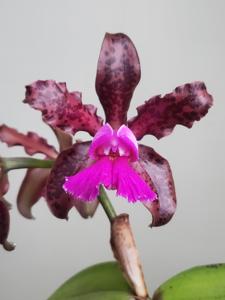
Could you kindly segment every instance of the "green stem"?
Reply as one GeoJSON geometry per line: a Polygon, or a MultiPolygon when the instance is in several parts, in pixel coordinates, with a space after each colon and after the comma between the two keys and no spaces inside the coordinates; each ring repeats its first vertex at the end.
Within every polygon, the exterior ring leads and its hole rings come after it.
{"type": "Polygon", "coordinates": [[[52,160],[45,160],[32,158],[22,157],[16,157],[6,158],[2,157],[0,160],[0,167],[3,167],[5,171],[9,171],[13,169],[32,168],[51,168],[53,164],[54,161],[52,160]]]}
{"type": "Polygon", "coordinates": [[[98,198],[104,210],[110,221],[110,222],[117,216],[113,206],[112,205],[110,199],[108,197],[107,193],[106,193],[104,188],[101,184],[100,187],[100,193],[98,198]]]}

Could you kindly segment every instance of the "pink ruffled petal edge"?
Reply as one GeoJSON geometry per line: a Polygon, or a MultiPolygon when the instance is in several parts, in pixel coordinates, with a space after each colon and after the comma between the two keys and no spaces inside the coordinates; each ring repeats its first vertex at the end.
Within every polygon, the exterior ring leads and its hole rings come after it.
{"type": "Polygon", "coordinates": [[[73,197],[79,200],[85,201],[89,202],[95,200],[99,195],[99,187],[102,183],[106,188],[111,188],[112,178],[112,171],[113,163],[108,157],[104,157],[99,160],[89,167],[83,170],[72,176],[65,178],[65,182],[63,186],[64,190],[73,197]]]}
{"type": "Polygon", "coordinates": [[[138,174],[129,164],[127,157],[121,157],[114,160],[113,177],[113,185],[117,190],[117,195],[123,196],[125,198],[130,202],[135,202],[139,201],[144,202],[151,202],[157,199],[157,195],[152,189],[138,174]]]}
{"type": "Polygon", "coordinates": [[[125,198],[130,202],[143,201],[154,201],[157,197],[156,193],[152,190],[149,186],[134,170],[130,165],[127,157],[119,157],[113,160],[106,156],[100,159],[94,163],[89,167],[74,175],[65,178],[65,182],[63,186],[64,190],[75,198],[84,201],[91,201],[96,198],[99,194],[99,186],[104,185],[108,189],[117,189],[117,195],[123,196],[125,198]]]}

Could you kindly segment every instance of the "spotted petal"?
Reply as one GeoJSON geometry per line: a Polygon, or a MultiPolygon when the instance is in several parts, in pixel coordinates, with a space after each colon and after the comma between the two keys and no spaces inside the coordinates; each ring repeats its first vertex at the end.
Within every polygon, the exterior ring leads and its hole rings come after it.
{"type": "Polygon", "coordinates": [[[191,128],[194,122],[195,121],[199,121],[202,117],[206,115],[213,102],[212,96],[207,91],[204,82],[193,82],[176,88],[173,92],[164,96],[154,96],[143,105],[137,108],[138,114],[135,118],[131,119],[128,123],[129,127],[133,132],[138,140],[142,138],[144,135],[149,134],[153,135],[159,139],[170,134],[173,130],[175,126],[179,124],[191,128]]]}
{"type": "Polygon", "coordinates": [[[126,124],[127,120],[127,113],[134,90],[138,83],[141,75],[139,59],[135,47],[129,37],[121,33],[115,34],[110,34],[106,33],[102,46],[97,67],[96,84],[96,91],[98,95],[105,112],[106,120],[114,129],[118,129],[122,124],[126,124]]]}
{"type": "Polygon", "coordinates": [[[4,169],[4,163],[2,158],[0,156],[0,198],[8,192],[9,187],[9,183],[7,174],[4,169]]]}
{"type": "Polygon", "coordinates": [[[23,146],[27,154],[32,155],[36,154],[37,153],[42,153],[46,155],[46,156],[50,158],[54,158],[57,156],[57,152],[53,146],[49,145],[45,139],[41,137],[37,134],[33,132],[28,132],[26,135],[18,132],[17,130],[12,128],[5,125],[1,125],[0,128],[0,141],[4,142],[5,143],[10,147],[15,146],[23,146]]]}
{"type": "Polygon", "coordinates": [[[94,135],[101,126],[103,121],[97,116],[95,107],[91,105],[83,105],[81,99],[81,93],[77,92],[70,92],[67,90],[66,83],[58,83],[52,80],[48,80],[44,81],[40,80],[35,82],[30,85],[26,86],[26,97],[24,102],[29,104],[33,108],[41,111],[43,120],[54,128],[59,128],[67,133],[74,134],[79,130],[86,131],[92,135],[94,135]]]}
{"type": "Polygon", "coordinates": [[[85,142],[83,143],[76,143],[70,148],[62,152],[58,157],[51,171],[47,185],[47,202],[52,212],[56,217],[61,218],[67,218],[68,213],[71,208],[75,206],[81,215],[85,218],[93,216],[98,204],[97,200],[92,201],[94,202],[88,203],[82,202],[71,198],[63,189],[63,185],[65,181],[65,176],[70,176],[76,173],[89,166],[91,162],[88,155],[88,150],[90,146],[90,142],[85,142]]]}
{"type": "MultiPolygon", "coordinates": [[[[168,223],[174,214],[176,209],[176,197],[174,183],[170,167],[168,161],[157,153],[151,148],[143,145],[139,145],[140,165],[143,168],[142,177],[147,182],[149,181],[150,186],[154,188],[158,196],[158,200],[151,202],[145,202],[144,204],[147,209],[151,212],[153,218],[151,226],[160,226],[168,223]]],[[[139,168],[139,173],[141,173],[140,170],[139,168]]]]}

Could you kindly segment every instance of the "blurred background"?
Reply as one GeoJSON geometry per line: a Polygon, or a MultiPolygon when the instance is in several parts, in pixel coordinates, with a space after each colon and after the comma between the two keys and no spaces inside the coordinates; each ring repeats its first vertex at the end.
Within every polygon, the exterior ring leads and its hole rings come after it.
{"type": "MultiPolygon", "coordinates": [[[[122,1],[86,0],[38,0],[22,0],[18,1],[0,0],[0,87],[1,95],[0,122],[16,128],[21,132],[34,131],[48,139],[50,143],[57,145],[54,135],[42,121],[40,113],[23,104],[25,85],[37,79],[53,79],[67,82],[69,90],[77,90],[83,92],[83,102],[99,106],[98,113],[103,116],[103,111],[99,104],[95,91],[95,78],[97,61],[101,45],[105,32],[123,32],[130,36],[138,51],[142,69],[142,79],[135,92],[129,113],[130,118],[136,114],[136,107],[154,95],[168,93],[179,85],[197,80],[203,80],[215,100],[214,106],[206,117],[194,125],[191,130],[178,126],[171,135],[158,141],[152,136],[145,137],[142,142],[152,147],[170,162],[176,185],[178,208],[174,218],[167,226],[150,229],[151,216],[141,204],[128,204],[125,199],[115,197],[114,192],[110,193],[117,211],[129,213],[143,265],[150,293],[169,277],[184,269],[197,265],[225,261],[225,201],[224,197],[225,153],[224,123],[225,117],[225,33],[225,2],[221,0],[163,0],[122,1]]],[[[12,202],[10,240],[16,242],[17,246],[15,252],[7,253],[0,247],[0,300],[44,300],[64,281],[75,273],[89,265],[113,259],[109,243],[109,223],[100,205],[93,219],[83,220],[75,210],[71,210],[69,221],[56,219],[49,211],[43,198],[32,210],[36,220],[25,220],[16,210],[16,198],[18,189],[24,174],[23,170],[10,172],[10,190],[7,195],[7,199],[12,202]]],[[[0,156],[24,156],[24,152],[18,146],[11,149],[0,143],[0,156]]],[[[88,139],[88,135],[82,133],[76,137],[88,139]]]]}

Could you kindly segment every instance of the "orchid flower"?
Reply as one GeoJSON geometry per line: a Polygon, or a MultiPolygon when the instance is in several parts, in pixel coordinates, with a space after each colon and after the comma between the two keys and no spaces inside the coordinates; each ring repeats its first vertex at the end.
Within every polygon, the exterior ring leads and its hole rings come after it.
{"type": "MultiPolygon", "coordinates": [[[[151,98],[137,108],[137,116],[127,121],[127,114],[132,96],[141,76],[140,64],[136,49],[129,37],[123,34],[106,34],[102,46],[98,62],[96,80],[96,91],[105,113],[105,123],[97,114],[97,109],[92,105],[86,105],[82,103],[80,92],[69,92],[65,83],[58,83],[52,80],[39,80],[26,87],[26,96],[24,102],[29,104],[33,108],[42,112],[42,118],[53,130],[59,142],[59,150],[48,144],[46,140],[35,133],[22,134],[14,129],[4,125],[0,126],[0,140],[11,146],[22,145],[28,155],[42,153],[46,162],[50,159],[55,161],[52,167],[47,165],[29,167],[20,189],[17,199],[17,206],[22,215],[32,219],[31,208],[43,195],[52,213],[59,218],[66,219],[71,208],[75,206],[81,215],[86,218],[94,215],[98,204],[99,189],[101,185],[108,189],[116,189],[118,194],[125,198],[130,202],[140,201],[152,214],[152,226],[159,226],[167,223],[172,217],[176,208],[176,198],[173,178],[168,161],[157,153],[153,148],[137,143],[144,135],[150,134],[159,139],[172,133],[175,126],[179,124],[191,128],[194,122],[199,120],[206,115],[212,104],[212,97],[207,91],[204,83],[200,82],[189,83],[176,88],[173,92],[162,96],[158,95],[151,98]],[[85,131],[94,137],[92,141],[78,142],[72,145],[72,137],[79,131],[85,131]]],[[[7,239],[9,223],[8,205],[4,198],[9,184],[3,162],[0,166],[2,175],[0,179],[0,243],[7,246],[7,239]]]]}
{"type": "Polygon", "coordinates": [[[97,67],[96,86],[96,91],[105,113],[105,125],[97,115],[96,110],[93,106],[81,104],[81,92],[68,92],[65,83],[58,83],[52,80],[35,82],[27,87],[26,102],[36,109],[42,112],[43,120],[53,127],[57,127],[69,134],[74,134],[80,130],[86,131],[95,138],[91,141],[75,143],[71,148],[61,152],[56,160],[48,178],[47,191],[47,201],[61,206],[68,204],[68,194],[72,202],[77,201],[81,203],[98,203],[99,188],[101,184],[108,189],[117,189],[117,194],[126,198],[131,202],[141,201],[147,209],[151,212],[153,217],[152,226],[159,226],[167,223],[174,214],[176,207],[176,198],[174,184],[170,167],[168,161],[157,153],[151,148],[137,143],[145,134],[150,134],[159,139],[170,134],[178,123],[190,128],[196,120],[200,120],[205,115],[212,104],[212,97],[208,93],[203,82],[194,82],[178,87],[171,93],[161,96],[154,96],[137,108],[138,114],[132,120],[127,120],[127,113],[133,93],[140,79],[141,73],[138,55],[132,42],[125,34],[106,34],[101,49],[97,67]]]}

